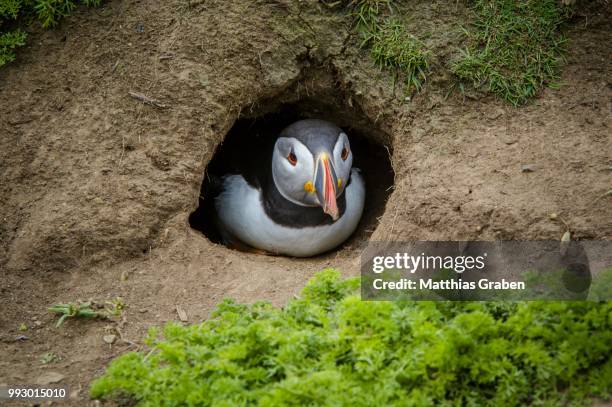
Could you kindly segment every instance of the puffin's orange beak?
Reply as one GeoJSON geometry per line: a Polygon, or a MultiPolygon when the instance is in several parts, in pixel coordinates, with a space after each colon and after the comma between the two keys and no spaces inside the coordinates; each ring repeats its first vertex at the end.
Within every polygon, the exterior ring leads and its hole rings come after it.
{"type": "Polygon", "coordinates": [[[339,213],[336,198],[338,181],[333,166],[330,162],[329,157],[326,153],[323,153],[318,156],[315,175],[315,188],[318,199],[325,213],[331,216],[335,222],[339,217],[339,213]]]}

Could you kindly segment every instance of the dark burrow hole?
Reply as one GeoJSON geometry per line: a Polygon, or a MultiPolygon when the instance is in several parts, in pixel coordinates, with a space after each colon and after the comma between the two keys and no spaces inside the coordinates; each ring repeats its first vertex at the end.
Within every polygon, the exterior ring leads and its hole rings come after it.
{"type": "Polygon", "coordinates": [[[272,150],[273,142],[281,130],[290,124],[300,119],[315,118],[331,121],[343,129],[348,135],[353,153],[353,167],[361,168],[366,184],[366,198],[363,216],[355,232],[344,244],[357,244],[366,240],[377,227],[379,218],[383,215],[387,200],[392,191],[394,174],[391,163],[391,149],[385,145],[389,142],[388,136],[379,130],[369,119],[352,108],[339,109],[337,100],[327,103],[319,99],[307,98],[294,103],[283,104],[272,112],[256,115],[243,117],[237,120],[215,152],[206,169],[200,195],[198,208],[190,215],[189,220],[191,227],[201,232],[214,243],[223,243],[215,222],[214,197],[214,179],[229,173],[235,173],[236,163],[246,154],[256,154],[264,145],[272,150]]]}

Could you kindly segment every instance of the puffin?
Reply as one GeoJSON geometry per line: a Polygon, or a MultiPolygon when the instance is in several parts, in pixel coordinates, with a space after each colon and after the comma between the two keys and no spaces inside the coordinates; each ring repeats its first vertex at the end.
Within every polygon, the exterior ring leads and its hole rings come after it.
{"type": "Polygon", "coordinates": [[[220,192],[214,199],[217,223],[223,242],[229,246],[267,254],[297,257],[309,257],[329,251],[344,242],[355,230],[363,213],[366,192],[364,180],[359,169],[352,167],[353,155],[347,134],[332,122],[316,119],[298,120],[282,130],[263,151],[250,151],[244,152],[252,158],[249,165],[243,165],[240,173],[223,175],[220,180],[220,192]]]}

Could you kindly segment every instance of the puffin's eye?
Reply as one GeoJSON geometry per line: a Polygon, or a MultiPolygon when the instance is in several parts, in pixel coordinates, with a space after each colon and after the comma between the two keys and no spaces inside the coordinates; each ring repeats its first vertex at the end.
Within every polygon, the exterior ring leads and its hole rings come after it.
{"type": "Polygon", "coordinates": [[[349,155],[349,151],[347,147],[346,146],[342,149],[341,153],[341,157],[343,161],[346,161],[349,155]]]}
{"type": "Polygon", "coordinates": [[[297,157],[292,149],[289,154],[288,153],[287,159],[292,166],[296,166],[297,164],[297,157]]]}

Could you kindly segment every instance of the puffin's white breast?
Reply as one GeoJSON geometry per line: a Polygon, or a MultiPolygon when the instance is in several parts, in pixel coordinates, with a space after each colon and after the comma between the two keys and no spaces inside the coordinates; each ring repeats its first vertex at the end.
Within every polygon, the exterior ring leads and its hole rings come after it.
{"type": "Polygon", "coordinates": [[[248,245],[274,253],[300,257],[312,256],[329,250],[337,246],[347,239],[357,227],[363,211],[365,198],[365,185],[362,177],[357,169],[352,169],[350,183],[345,190],[346,198],[346,209],[344,213],[336,222],[326,225],[310,227],[291,228],[275,223],[265,212],[261,198],[261,191],[249,185],[241,175],[231,175],[223,178],[224,190],[215,200],[215,205],[221,226],[225,230],[248,245]]]}

